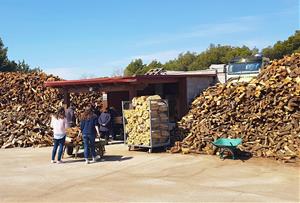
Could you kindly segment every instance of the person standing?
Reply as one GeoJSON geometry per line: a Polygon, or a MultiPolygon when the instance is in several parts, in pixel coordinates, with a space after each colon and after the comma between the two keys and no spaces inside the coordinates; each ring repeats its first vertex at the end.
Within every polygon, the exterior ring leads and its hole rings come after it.
{"type": "Polygon", "coordinates": [[[57,150],[59,146],[59,150],[57,158],[58,163],[62,163],[61,159],[64,145],[65,141],[67,124],[67,121],[65,117],[65,111],[63,107],[62,107],[58,109],[58,110],[53,116],[52,114],[51,122],[50,124],[53,129],[54,140],[54,144],[52,152],[52,158],[51,163],[55,163],[55,158],[57,151],[57,150]]]}
{"type": "Polygon", "coordinates": [[[81,117],[80,126],[81,131],[82,133],[84,145],[84,156],[86,164],[88,164],[90,163],[88,159],[90,151],[91,151],[92,157],[92,162],[96,162],[96,160],[98,157],[96,156],[95,147],[95,143],[96,133],[99,134],[98,124],[97,120],[97,116],[93,113],[91,108],[90,107],[86,107],[81,117]]]}
{"type": "Polygon", "coordinates": [[[115,108],[114,107],[110,107],[108,111],[109,115],[110,113],[111,118],[109,130],[109,133],[113,141],[114,140],[116,139],[115,124],[115,119],[118,115],[118,114],[115,108]]]}
{"type": "Polygon", "coordinates": [[[101,113],[99,107],[98,103],[96,101],[95,104],[91,103],[90,106],[93,113],[98,117],[99,117],[101,113]]]}
{"type": "Polygon", "coordinates": [[[67,123],[69,128],[76,126],[76,123],[75,110],[76,109],[74,103],[70,103],[70,105],[68,109],[66,111],[66,115],[67,123]]]}
{"type": "Polygon", "coordinates": [[[108,142],[108,140],[110,132],[110,128],[111,128],[110,124],[111,120],[111,116],[108,111],[108,108],[104,108],[103,112],[100,115],[98,119],[98,122],[100,126],[100,132],[103,138],[104,137],[106,141],[106,145],[108,142]]]}

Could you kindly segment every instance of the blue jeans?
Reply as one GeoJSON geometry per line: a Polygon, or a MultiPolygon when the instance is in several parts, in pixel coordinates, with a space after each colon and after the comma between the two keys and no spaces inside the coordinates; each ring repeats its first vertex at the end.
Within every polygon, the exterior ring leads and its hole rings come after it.
{"type": "Polygon", "coordinates": [[[86,160],[89,156],[91,150],[92,157],[96,157],[95,146],[95,135],[89,134],[83,134],[84,150],[84,157],[86,160]]]}
{"type": "Polygon", "coordinates": [[[115,140],[116,136],[115,135],[115,129],[114,124],[111,124],[111,126],[109,130],[109,134],[111,135],[113,140],[115,140]]]}
{"type": "Polygon", "coordinates": [[[63,149],[65,141],[66,136],[62,137],[64,138],[58,139],[54,139],[54,146],[52,152],[52,160],[55,160],[55,158],[58,146],[59,146],[58,158],[57,158],[59,162],[61,160],[63,149]]]}

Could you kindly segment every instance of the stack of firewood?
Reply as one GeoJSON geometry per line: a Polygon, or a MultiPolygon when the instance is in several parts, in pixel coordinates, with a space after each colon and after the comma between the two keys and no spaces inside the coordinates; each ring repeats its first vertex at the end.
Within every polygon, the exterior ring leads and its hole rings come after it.
{"type": "Polygon", "coordinates": [[[43,73],[31,73],[27,74],[14,72],[12,73],[0,73],[0,83],[1,87],[0,94],[0,147],[7,148],[17,146],[23,147],[30,146],[49,146],[52,142],[51,130],[49,126],[50,114],[54,112],[58,106],[62,106],[62,95],[60,95],[56,89],[46,89],[43,82],[48,81],[58,80],[60,79],[51,75],[49,76],[43,73]]]}
{"type": "Polygon", "coordinates": [[[162,101],[160,96],[156,95],[151,96],[145,96],[137,97],[133,98],[131,108],[124,110],[124,117],[126,121],[125,130],[127,137],[126,143],[129,145],[150,146],[151,142],[151,135],[152,137],[152,144],[156,144],[163,143],[167,141],[169,136],[168,117],[167,110],[168,112],[167,104],[162,101]]]}
{"type": "Polygon", "coordinates": [[[289,162],[293,162],[299,160],[300,156],[300,129],[299,125],[300,115],[300,54],[294,54],[275,61],[263,69],[257,78],[252,79],[249,83],[231,83],[219,84],[209,88],[193,101],[191,108],[187,115],[182,118],[178,125],[179,134],[184,135],[183,141],[175,143],[175,146],[169,151],[173,152],[214,154],[215,152],[212,142],[219,138],[242,138],[243,142],[239,149],[249,152],[258,157],[271,157],[289,162]]]}
{"type": "MultiPolygon", "coordinates": [[[[47,88],[43,85],[45,81],[55,81],[60,79],[51,75],[47,75],[41,72],[26,73],[11,72],[13,73],[0,73],[0,148],[37,146],[47,146],[52,145],[52,130],[50,127],[50,115],[56,111],[59,107],[63,106],[63,96],[57,89],[51,88],[47,88]]],[[[82,111],[84,106],[93,103],[97,100],[101,100],[101,93],[93,94],[82,94],[78,95],[72,94],[71,99],[77,106],[76,112],[78,116],[82,111]]]]}
{"type": "Polygon", "coordinates": [[[70,96],[70,101],[75,104],[76,110],[75,108],[76,123],[79,124],[80,122],[80,118],[85,108],[93,104],[94,108],[98,108],[99,112],[102,108],[102,94],[99,92],[90,92],[88,93],[71,93],[70,96]]]}

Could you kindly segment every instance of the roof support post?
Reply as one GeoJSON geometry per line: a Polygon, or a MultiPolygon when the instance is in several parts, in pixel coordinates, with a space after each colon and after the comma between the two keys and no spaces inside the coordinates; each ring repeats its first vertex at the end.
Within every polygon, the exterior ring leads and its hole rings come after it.
{"type": "Polygon", "coordinates": [[[65,104],[67,108],[68,107],[70,106],[70,94],[67,88],[63,88],[63,92],[64,106],[65,104]]]}
{"type": "Polygon", "coordinates": [[[102,108],[103,110],[107,108],[108,108],[108,96],[106,92],[102,92],[102,108]]]}

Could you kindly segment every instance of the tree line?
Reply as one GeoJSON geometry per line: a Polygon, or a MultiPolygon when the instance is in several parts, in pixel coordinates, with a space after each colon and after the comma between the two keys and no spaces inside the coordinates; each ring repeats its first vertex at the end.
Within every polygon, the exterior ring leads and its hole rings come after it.
{"type": "Polygon", "coordinates": [[[14,71],[26,72],[41,71],[41,69],[39,68],[30,68],[30,67],[24,60],[20,61],[17,62],[13,60],[9,60],[7,54],[8,49],[4,45],[0,37],[0,72],[16,72],[14,71]]]}
{"type": "MultiPolygon", "coordinates": [[[[146,64],[140,59],[136,59],[132,61],[127,66],[124,70],[124,76],[140,75],[144,74],[151,69],[156,68],[164,68],[165,70],[184,71],[203,70],[208,68],[212,64],[226,64],[230,62],[234,57],[245,57],[253,55],[259,52],[258,48],[251,49],[245,45],[240,47],[237,46],[223,45],[218,44],[218,45],[211,44],[206,50],[200,53],[191,52],[187,52],[179,54],[177,58],[170,60],[163,64],[156,60],[151,61],[150,63],[146,64]]],[[[270,58],[271,60],[276,59],[282,58],[284,55],[291,54],[295,52],[300,52],[300,31],[296,31],[294,35],[290,36],[287,40],[281,41],[276,42],[273,46],[266,47],[261,51],[264,56],[270,58]]],[[[0,72],[6,72],[19,71],[24,72],[41,71],[41,68],[31,68],[24,60],[16,62],[16,61],[8,59],[7,54],[8,49],[4,45],[0,37],[0,72]]]]}
{"type": "MultiPolygon", "coordinates": [[[[227,64],[235,57],[245,57],[253,55],[259,52],[258,48],[250,49],[249,47],[245,46],[238,47],[226,45],[217,45],[211,44],[208,49],[198,54],[194,52],[187,52],[179,54],[177,58],[170,60],[163,64],[155,59],[148,64],[144,64],[142,59],[135,59],[125,68],[124,73],[125,76],[140,75],[145,73],[151,69],[156,68],[163,68],[166,70],[184,71],[201,70],[207,69],[211,64],[227,64]]],[[[273,46],[265,47],[261,52],[264,57],[270,58],[270,60],[279,59],[283,57],[284,55],[291,54],[295,52],[300,52],[300,31],[296,31],[294,35],[290,36],[287,40],[281,41],[276,42],[273,46]]]]}

